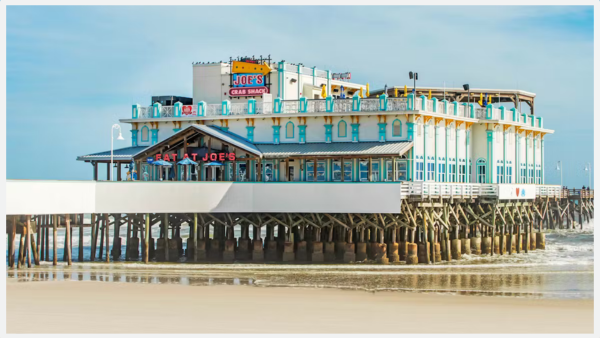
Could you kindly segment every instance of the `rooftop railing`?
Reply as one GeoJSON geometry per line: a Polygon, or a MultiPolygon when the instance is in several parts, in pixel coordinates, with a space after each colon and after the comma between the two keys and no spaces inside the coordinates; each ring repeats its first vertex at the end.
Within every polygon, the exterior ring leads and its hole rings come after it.
{"type": "Polygon", "coordinates": [[[177,103],[173,106],[163,106],[158,103],[148,107],[134,105],[132,111],[132,119],[169,118],[200,116],[223,116],[232,115],[236,116],[260,114],[262,115],[314,113],[341,114],[352,112],[398,112],[415,111],[483,120],[495,120],[519,123],[534,127],[543,128],[543,121],[541,117],[536,117],[520,113],[516,108],[495,107],[492,103],[482,108],[473,103],[466,103],[450,102],[446,100],[429,99],[425,96],[415,97],[410,93],[408,96],[399,98],[382,95],[377,98],[364,98],[355,97],[347,99],[336,99],[330,96],[325,99],[308,99],[303,97],[299,100],[282,100],[278,97],[272,102],[258,102],[254,99],[250,99],[246,102],[231,102],[226,100],[219,104],[209,104],[201,102],[194,106],[177,103]]]}

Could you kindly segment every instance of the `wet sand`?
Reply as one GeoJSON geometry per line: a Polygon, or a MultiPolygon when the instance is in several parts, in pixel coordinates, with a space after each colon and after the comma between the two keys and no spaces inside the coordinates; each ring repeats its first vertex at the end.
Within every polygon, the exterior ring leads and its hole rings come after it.
{"type": "Polygon", "coordinates": [[[188,287],[181,285],[158,284],[109,283],[86,281],[52,281],[20,283],[7,277],[7,333],[274,333],[593,333],[593,299],[541,299],[463,296],[413,293],[379,292],[310,288],[231,286],[221,285],[188,287]]]}

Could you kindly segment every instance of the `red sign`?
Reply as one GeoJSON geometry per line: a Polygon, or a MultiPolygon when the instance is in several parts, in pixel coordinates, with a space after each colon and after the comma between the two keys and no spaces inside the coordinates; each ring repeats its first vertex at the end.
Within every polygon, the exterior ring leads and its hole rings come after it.
{"type": "MultiPolygon", "coordinates": [[[[206,153],[203,158],[198,158],[198,153],[191,153],[189,157],[188,154],[184,154],[183,159],[191,157],[193,161],[200,160],[204,162],[213,161],[235,161],[236,157],[235,153],[206,153]]],[[[171,154],[155,154],[155,160],[173,161],[173,162],[177,161],[177,153],[171,154]]]]}
{"type": "Polygon", "coordinates": [[[182,116],[193,116],[197,115],[197,110],[195,105],[185,105],[183,106],[182,107],[182,116]]]}
{"type": "Polygon", "coordinates": [[[268,88],[263,86],[264,87],[249,87],[243,88],[245,87],[237,88],[231,88],[229,91],[229,96],[261,96],[262,94],[269,93],[269,89],[268,88]]]}

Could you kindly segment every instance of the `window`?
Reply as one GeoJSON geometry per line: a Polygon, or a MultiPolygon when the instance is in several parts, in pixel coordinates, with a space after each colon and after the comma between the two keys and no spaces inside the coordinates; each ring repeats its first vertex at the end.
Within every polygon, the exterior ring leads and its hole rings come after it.
{"type": "Polygon", "coordinates": [[[294,138],[294,125],[291,121],[286,124],[286,138],[289,139],[294,138]]]}
{"type": "MultiPolygon", "coordinates": [[[[321,182],[326,181],[326,175],[325,177],[326,167],[326,162],[324,161],[317,161],[317,180],[315,181],[321,182]]],[[[307,161],[306,164],[306,180],[309,181],[314,181],[314,161],[307,161]]]]}
{"type": "Polygon", "coordinates": [[[392,128],[392,136],[402,136],[401,134],[402,128],[402,124],[400,120],[397,119],[393,121],[392,128]]]}
{"type": "Polygon", "coordinates": [[[532,184],[533,184],[535,179],[534,174],[534,170],[532,165],[529,165],[529,183],[532,184]]]}
{"type": "MultiPolygon", "coordinates": [[[[339,161],[334,161],[333,164],[333,181],[341,181],[341,177],[342,173],[341,168],[341,162],[339,161]]],[[[350,161],[344,161],[344,181],[352,181],[352,162],[350,161]]]]}
{"type": "Polygon", "coordinates": [[[453,164],[449,164],[448,171],[449,169],[448,176],[448,181],[451,182],[456,182],[456,164],[452,163],[453,164]]]}
{"type": "MultiPolygon", "coordinates": [[[[404,161],[397,161],[396,164],[396,180],[399,181],[405,181],[408,179],[407,174],[407,170],[408,166],[407,165],[407,161],[403,160],[404,161]]],[[[420,164],[421,168],[421,180],[422,178],[422,162],[417,162],[417,166],[418,165],[420,164]]]]}
{"type": "Polygon", "coordinates": [[[464,164],[460,164],[459,167],[459,182],[465,183],[466,181],[466,165],[464,164]]]}
{"type": "Polygon", "coordinates": [[[429,162],[427,164],[427,180],[430,181],[436,180],[435,179],[435,163],[429,162]]]}
{"type": "Polygon", "coordinates": [[[424,178],[424,167],[423,158],[422,155],[419,159],[418,157],[415,164],[415,181],[422,181],[424,178]]]}
{"type": "Polygon", "coordinates": [[[486,160],[482,159],[479,159],[477,162],[477,183],[486,183],[486,160]]]}
{"type": "Polygon", "coordinates": [[[237,163],[237,171],[236,180],[239,181],[247,181],[246,174],[246,164],[245,162],[243,163],[237,163]]]}
{"type": "Polygon", "coordinates": [[[149,140],[149,128],[146,126],[144,126],[141,131],[141,142],[148,142],[149,140]]]}
{"type": "Polygon", "coordinates": [[[364,160],[361,160],[359,163],[359,181],[368,181],[368,161],[364,160]]]}
{"type": "Polygon", "coordinates": [[[379,160],[373,160],[372,163],[371,177],[371,181],[376,182],[380,181],[379,174],[379,160]]]}
{"type": "Polygon", "coordinates": [[[506,182],[507,183],[512,183],[512,166],[510,166],[506,168],[507,173],[506,182]]]}
{"type": "Polygon", "coordinates": [[[527,172],[526,168],[524,164],[521,164],[521,183],[527,183],[527,172]]]}
{"type": "Polygon", "coordinates": [[[504,183],[504,167],[502,165],[498,165],[497,168],[497,183],[502,184],[500,183],[504,183]]]}
{"type": "Polygon", "coordinates": [[[338,123],[338,137],[342,138],[343,137],[347,137],[347,123],[343,120],[338,123]]]}
{"type": "Polygon", "coordinates": [[[386,160],[385,163],[385,181],[393,181],[394,179],[393,165],[393,161],[389,160],[386,160]]]}
{"type": "Polygon", "coordinates": [[[265,182],[274,181],[273,172],[273,164],[268,162],[265,162],[264,165],[264,180],[265,182]]]}
{"type": "Polygon", "coordinates": [[[438,182],[445,182],[445,163],[439,163],[438,166],[438,182]]]}

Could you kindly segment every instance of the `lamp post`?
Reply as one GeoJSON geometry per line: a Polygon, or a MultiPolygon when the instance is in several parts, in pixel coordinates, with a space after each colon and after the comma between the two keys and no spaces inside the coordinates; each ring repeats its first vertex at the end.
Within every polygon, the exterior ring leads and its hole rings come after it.
{"type": "Polygon", "coordinates": [[[585,171],[588,171],[588,186],[591,190],[591,176],[592,172],[591,163],[588,162],[585,168],[585,171]]]}
{"type": "Polygon", "coordinates": [[[561,183],[561,190],[563,187],[563,174],[562,165],[562,161],[558,161],[556,169],[560,171],[561,183]]]}
{"type": "MultiPolygon", "coordinates": [[[[416,72],[413,73],[411,70],[409,73],[409,79],[412,79],[413,81],[413,96],[414,94],[413,100],[416,99],[416,80],[418,80],[418,73],[416,72]]],[[[413,103],[413,108],[414,110],[415,106],[413,103]]]]}
{"type": "Polygon", "coordinates": [[[119,134],[117,138],[117,140],[124,140],[121,133],[121,128],[119,124],[114,124],[111,128],[111,162],[110,167],[111,165],[110,177],[110,181],[113,181],[113,170],[114,172],[113,165],[113,154],[114,136],[114,132],[113,134],[114,129],[118,129],[119,130],[119,134]]]}

